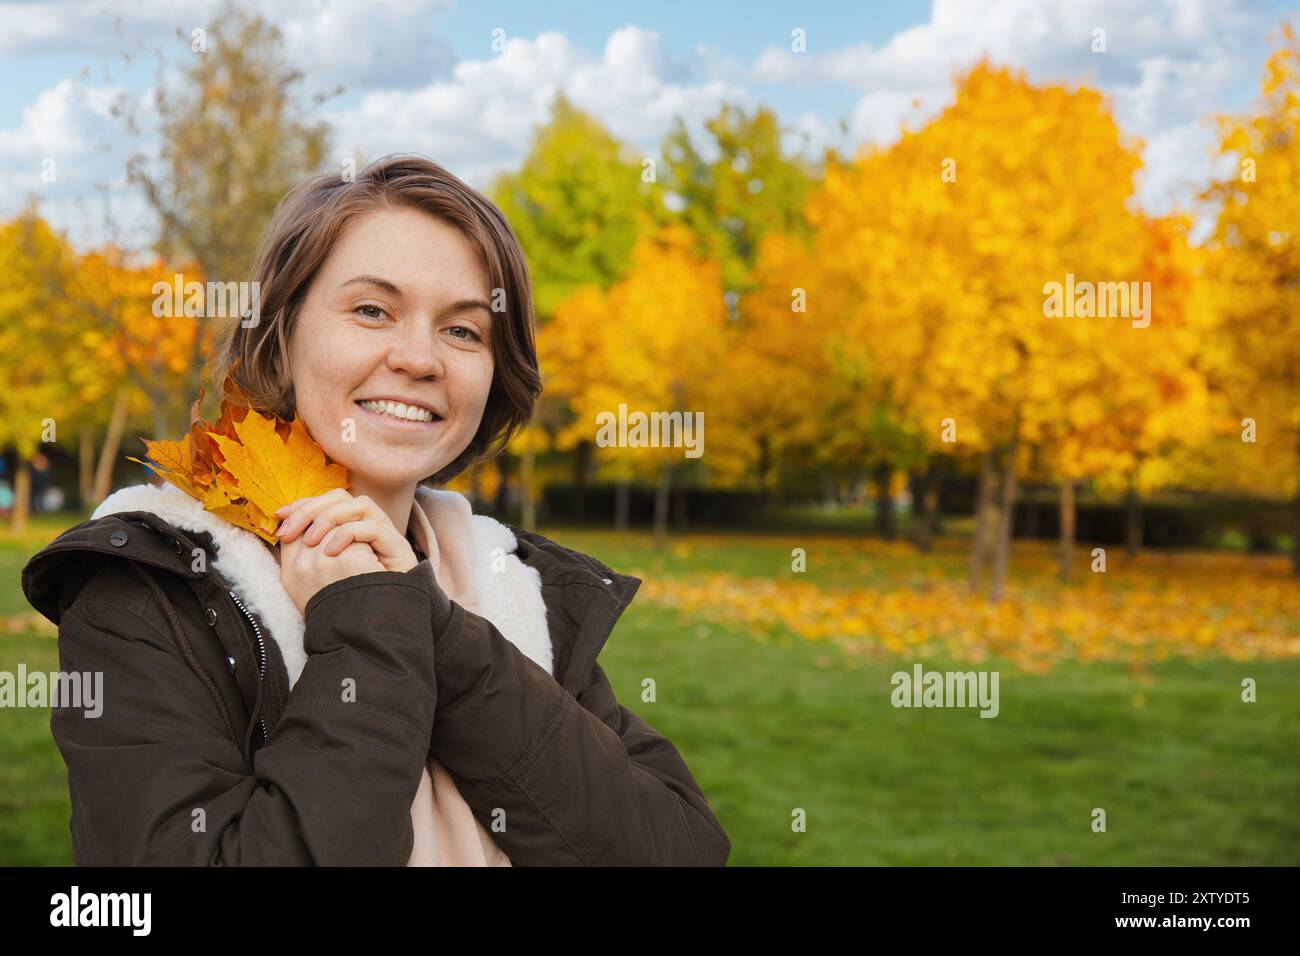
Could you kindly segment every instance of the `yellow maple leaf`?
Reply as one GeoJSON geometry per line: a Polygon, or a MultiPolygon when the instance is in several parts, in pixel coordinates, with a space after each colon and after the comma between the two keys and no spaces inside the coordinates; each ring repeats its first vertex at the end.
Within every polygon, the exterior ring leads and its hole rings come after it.
{"type": "Polygon", "coordinates": [[[273,513],[280,507],[299,498],[320,495],[334,488],[348,486],[347,469],[338,463],[329,463],[322,449],[310,436],[304,424],[296,417],[287,424],[287,438],[281,438],[280,430],[286,423],[250,410],[241,421],[232,421],[234,439],[216,432],[207,433],[221,454],[223,475],[218,479],[227,495],[245,501],[245,521],[243,525],[273,543],[278,520],[273,513]],[[233,476],[233,482],[225,482],[225,472],[233,476]]]}
{"type": "MultiPolygon", "coordinates": [[[[279,507],[297,499],[322,494],[334,488],[349,488],[348,469],[330,461],[297,416],[291,423],[275,416],[269,417],[229,399],[222,402],[221,413],[215,425],[210,425],[197,414],[203,391],[191,407],[191,431],[180,442],[143,439],[151,461],[128,458],[146,466],[202,503],[205,509],[275,545],[275,533],[281,520],[273,514],[279,507]]],[[[242,401],[243,394],[229,377],[223,393],[242,401]]]]}

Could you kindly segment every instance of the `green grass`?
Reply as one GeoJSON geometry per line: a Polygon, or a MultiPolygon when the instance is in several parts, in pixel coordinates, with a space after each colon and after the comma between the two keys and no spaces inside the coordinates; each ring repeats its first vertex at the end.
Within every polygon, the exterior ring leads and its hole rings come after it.
{"type": "MultiPolygon", "coordinates": [[[[1219,865],[1300,863],[1300,767],[1300,661],[1265,665],[1224,662],[1155,664],[1143,680],[1114,665],[1062,665],[1043,677],[992,661],[979,667],[1000,672],[1000,715],[990,720],[971,710],[893,708],[889,675],[912,662],[862,663],[862,657],[843,659],[831,647],[795,640],[784,646],[715,627],[703,628],[633,602],[601,657],[617,695],[676,743],[733,841],[733,865],[1219,865]],[[1238,696],[1241,676],[1254,676],[1262,689],[1259,703],[1245,705],[1238,696]],[[655,678],[657,702],[641,704],[638,691],[645,676],[655,678]],[[1091,832],[1092,810],[1106,809],[1107,833],[1091,832]],[[807,832],[791,832],[793,809],[806,811],[807,832]]],[[[970,671],[972,665],[926,660],[926,669],[970,671]]]]}
{"type": "MultiPolygon", "coordinates": [[[[1119,665],[1066,663],[1038,676],[993,660],[978,667],[1000,672],[1000,715],[982,720],[976,710],[896,709],[890,704],[890,675],[914,663],[846,655],[831,644],[702,624],[639,597],[624,615],[600,658],[620,700],[675,742],[733,841],[732,865],[1300,865],[1300,660],[1265,663],[1209,659],[1152,664],[1141,677],[1119,665]],[[1240,681],[1248,676],[1258,681],[1259,703],[1240,702],[1240,681]],[[1100,806],[1107,813],[1107,833],[1091,832],[1092,811],[1100,806]],[[654,677],[657,701],[641,702],[641,682],[654,677]],[[806,814],[806,832],[791,831],[794,811],[806,814]]],[[[66,783],[62,760],[49,736],[49,710],[0,708],[0,865],[70,864],[66,783]]],[[[643,577],[689,575],[713,569],[757,578],[788,570],[790,548],[807,545],[799,535],[677,538],[686,548],[655,553],[647,535],[541,529],[555,540],[598,556],[617,570],[643,577]]],[[[0,617],[27,613],[17,574],[29,554],[70,520],[43,519],[22,542],[0,535],[0,617]]],[[[828,587],[888,587],[911,570],[819,560],[810,548],[809,579],[828,587]]],[[[16,634],[0,633],[0,670],[57,668],[56,641],[28,627],[16,634]]],[[[955,577],[964,569],[960,542],[951,542],[929,558],[955,577]]],[[[927,670],[971,670],[975,665],[926,659],[927,670]]]]}

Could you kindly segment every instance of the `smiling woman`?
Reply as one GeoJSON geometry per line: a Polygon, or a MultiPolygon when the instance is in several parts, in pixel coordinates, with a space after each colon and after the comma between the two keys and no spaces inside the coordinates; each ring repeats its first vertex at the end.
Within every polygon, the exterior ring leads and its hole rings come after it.
{"type": "Polygon", "coordinates": [[[50,727],[68,766],[74,855],[80,864],[723,865],[731,844],[674,744],[619,702],[596,657],[642,582],[542,536],[472,512],[466,497],[435,487],[500,448],[528,421],[540,390],[528,272],[522,251],[499,209],[440,166],[418,156],[380,159],[351,180],[327,173],[292,191],[278,207],[259,250],[260,319],[231,323],[211,361],[213,382],[234,384],[242,404],[289,420],[296,415],[330,458],[348,467],[349,487],[282,503],[274,547],[173,485],[124,487],[30,560],[21,579],[29,601],[58,625],[61,671],[103,673],[107,697],[97,720],[57,708],[50,727]]]}
{"type": "MultiPolygon", "coordinates": [[[[339,174],[324,174],[295,189],[282,201],[263,238],[256,277],[263,291],[262,320],[250,328],[232,322],[211,363],[211,380],[222,383],[230,371],[254,404],[288,419],[298,413],[330,457],[350,468],[354,489],[384,502],[392,496],[386,489],[410,486],[425,478],[436,486],[503,447],[528,420],[542,388],[535,350],[530,279],[524,255],[500,210],[442,168],[423,158],[398,156],[370,165],[351,182],[339,174]],[[433,427],[406,428],[383,416],[396,408],[359,405],[374,400],[418,406],[434,413],[433,427]]],[[[393,502],[399,529],[407,520],[399,502],[393,502]]]]}

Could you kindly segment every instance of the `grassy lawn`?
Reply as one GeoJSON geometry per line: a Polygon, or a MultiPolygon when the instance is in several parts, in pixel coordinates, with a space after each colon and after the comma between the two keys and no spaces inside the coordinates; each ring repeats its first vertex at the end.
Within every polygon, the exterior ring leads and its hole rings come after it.
{"type": "MultiPolygon", "coordinates": [[[[1117,865],[1300,864],[1300,656],[1239,660],[1210,650],[1146,663],[1061,660],[1040,674],[994,656],[979,664],[935,654],[861,652],[862,643],[804,639],[778,621],[769,629],[692,614],[644,596],[650,582],[692,582],[715,572],[758,583],[781,577],[794,546],[809,550],[808,581],[829,592],[868,590],[882,595],[935,577],[956,580],[965,572],[961,540],[947,540],[928,558],[879,542],[829,544],[811,536],[680,536],[663,553],[652,550],[648,535],[543,528],[547,535],[648,581],[625,614],[601,657],[620,699],[676,743],[733,841],[732,865],[1117,865]],[[997,670],[1000,675],[1000,714],[983,720],[975,709],[896,709],[890,703],[890,675],[919,661],[929,670],[997,670]],[[1258,703],[1242,703],[1239,684],[1245,676],[1258,681],[1258,703]],[[1091,832],[1094,807],[1106,810],[1106,833],[1091,832]],[[641,681],[655,679],[657,701],[640,701],[641,681]],[[796,809],[806,816],[806,832],[791,832],[796,809]]],[[[64,765],[48,734],[49,710],[3,709],[0,723],[0,864],[70,864],[64,765]]],[[[23,542],[0,535],[0,619],[0,670],[57,668],[56,642],[18,616],[30,612],[18,589],[18,573],[29,554],[70,521],[43,520],[23,542]]],[[[1031,547],[1013,569],[1013,584],[1051,605],[1056,587],[1031,547]]],[[[1300,632],[1300,622],[1272,614],[1266,625],[1300,632]]],[[[1146,565],[1167,570],[1156,555],[1146,565]]]]}

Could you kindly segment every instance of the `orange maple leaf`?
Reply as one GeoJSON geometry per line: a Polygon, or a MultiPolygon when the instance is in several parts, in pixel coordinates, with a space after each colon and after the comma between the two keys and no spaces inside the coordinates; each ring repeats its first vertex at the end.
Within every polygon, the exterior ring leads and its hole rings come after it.
{"type": "Polygon", "coordinates": [[[332,489],[349,487],[348,471],[343,465],[331,462],[296,415],[292,421],[265,415],[238,401],[246,399],[230,375],[225,384],[220,416],[214,426],[201,419],[198,411],[203,392],[191,406],[191,429],[181,442],[144,439],[150,462],[127,456],[200,501],[205,509],[275,545],[280,519],[273,513],[280,507],[299,498],[322,494],[332,489]]]}

